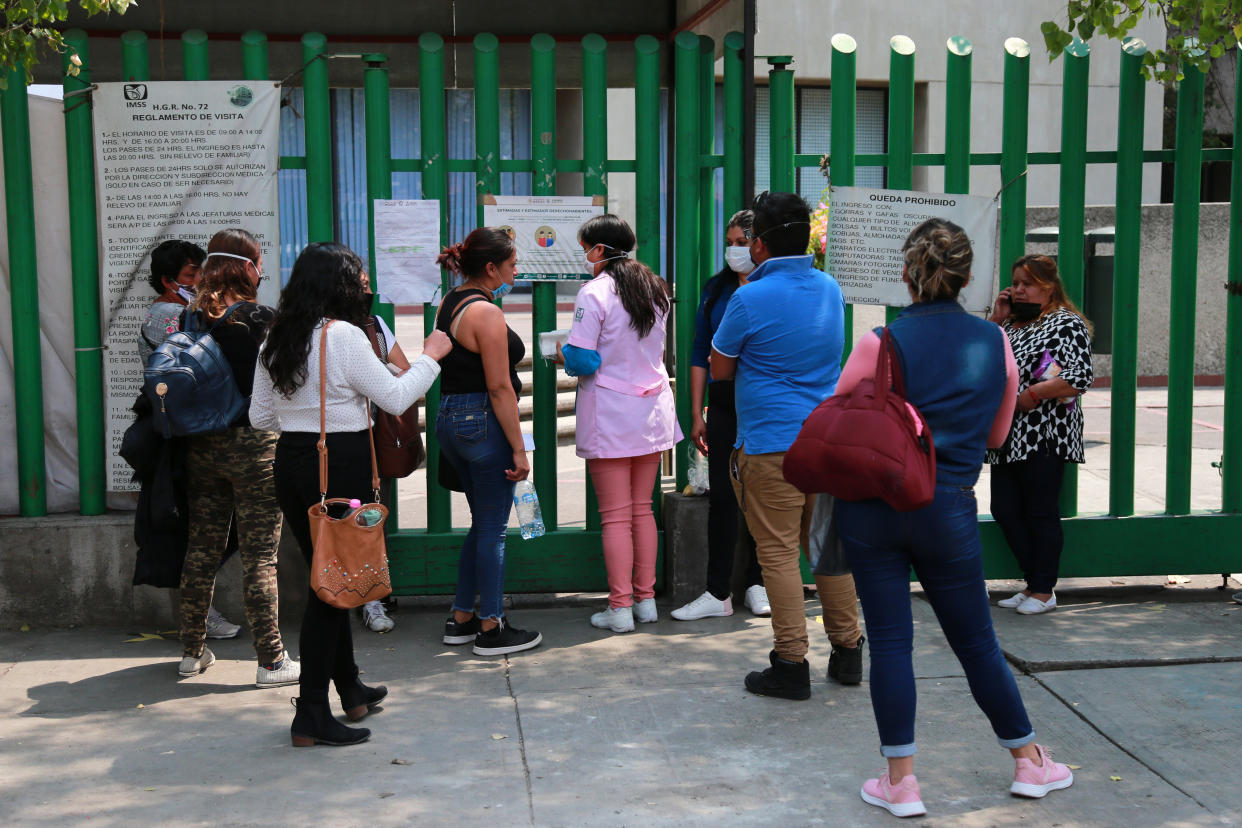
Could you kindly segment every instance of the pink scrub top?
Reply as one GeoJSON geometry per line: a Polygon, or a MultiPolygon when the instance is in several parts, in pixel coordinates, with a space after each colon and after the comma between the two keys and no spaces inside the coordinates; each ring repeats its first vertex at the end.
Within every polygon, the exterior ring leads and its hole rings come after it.
{"type": "Polygon", "coordinates": [[[568,344],[598,352],[601,362],[597,373],[579,378],[576,411],[577,455],[585,459],[636,457],[670,449],[684,437],[676,420],[673,394],[663,360],[667,314],[659,315],[648,335],[640,339],[616,290],[613,277],[605,271],[582,287],[577,295],[568,344]]]}

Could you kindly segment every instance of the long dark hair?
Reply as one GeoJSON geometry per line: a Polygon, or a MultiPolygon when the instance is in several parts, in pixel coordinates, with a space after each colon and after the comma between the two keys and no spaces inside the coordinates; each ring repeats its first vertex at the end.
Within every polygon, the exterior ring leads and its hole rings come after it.
{"type": "Polygon", "coordinates": [[[512,257],[516,249],[512,236],[500,228],[480,227],[472,231],[464,241],[444,248],[437,258],[437,264],[457,274],[469,277],[475,277],[483,274],[488,263],[499,266],[512,257]]]}
{"type": "Polygon", "coordinates": [[[590,248],[602,244],[613,259],[607,263],[606,270],[613,277],[622,305],[631,318],[631,324],[641,338],[646,337],[654,326],[659,315],[667,314],[671,306],[667,284],[646,266],[627,256],[636,246],[636,238],[632,230],[624,220],[612,214],[604,214],[590,219],[578,229],[578,239],[590,248]]]}
{"type": "Polygon", "coordinates": [[[215,319],[221,316],[228,306],[225,296],[230,294],[243,301],[253,302],[256,298],[256,287],[250,275],[251,266],[257,271],[261,251],[257,239],[245,229],[231,228],[216,232],[209,242],[206,257],[203,262],[195,300],[191,303],[190,310],[201,310],[207,319],[215,319]],[[209,255],[218,252],[246,258],[250,263],[234,258],[209,255]]]}
{"type": "Polygon", "coordinates": [[[324,318],[340,320],[361,327],[366,323],[369,294],[365,294],[361,281],[364,268],[358,256],[346,246],[335,243],[312,243],[305,248],[294,264],[289,282],[282,293],[276,314],[259,361],[270,374],[275,389],[288,399],[307,380],[309,373],[308,362],[314,330],[324,318]]]}
{"type": "MultiPolygon", "coordinates": [[[[703,307],[703,314],[706,319],[710,320],[713,310],[721,295],[726,287],[736,289],[740,284],[740,274],[734,270],[726,263],[723,267],[709,283],[706,289],[710,291],[703,307]]],[[[735,227],[740,228],[749,238],[753,228],[754,214],[752,210],[746,209],[735,212],[726,226],[726,234],[735,227]]]]}

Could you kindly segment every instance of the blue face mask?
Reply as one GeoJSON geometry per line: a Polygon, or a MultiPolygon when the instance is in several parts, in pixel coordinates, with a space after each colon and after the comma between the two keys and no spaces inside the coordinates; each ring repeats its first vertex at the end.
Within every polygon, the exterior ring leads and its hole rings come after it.
{"type": "Polygon", "coordinates": [[[500,285],[492,290],[493,298],[497,299],[501,298],[507,294],[512,290],[513,285],[502,281],[500,285]]]}

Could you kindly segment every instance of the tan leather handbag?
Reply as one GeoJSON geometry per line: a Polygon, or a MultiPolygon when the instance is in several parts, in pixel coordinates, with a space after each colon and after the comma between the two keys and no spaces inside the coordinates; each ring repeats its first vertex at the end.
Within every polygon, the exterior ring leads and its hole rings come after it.
{"type": "Polygon", "coordinates": [[[376,460],[374,437],[370,428],[369,401],[365,403],[368,419],[374,502],[363,504],[360,508],[349,510],[349,498],[327,498],[328,482],[328,455],[326,443],[326,355],[328,328],[334,323],[330,321],[322,328],[319,379],[321,426],[318,444],[321,500],[308,508],[313,553],[310,581],[312,592],[322,601],[336,608],[350,609],[387,596],[392,592],[387,559],[384,529],[389,510],[380,503],[380,482],[376,460]],[[329,516],[329,506],[341,505],[349,512],[340,519],[329,516]],[[363,514],[376,509],[381,517],[374,525],[366,525],[363,514]]]}

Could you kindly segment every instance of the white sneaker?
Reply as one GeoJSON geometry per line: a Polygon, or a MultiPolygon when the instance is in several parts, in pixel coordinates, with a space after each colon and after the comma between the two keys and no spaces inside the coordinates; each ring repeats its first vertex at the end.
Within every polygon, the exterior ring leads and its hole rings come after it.
{"type": "Polygon", "coordinates": [[[204,647],[202,654],[197,658],[186,656],[181,659],[178,671],[181,677],[192,677],[200,674],[210,667],[216,660],[214,655],[208,648],[204,647]]]}
{"type": "Polygon", "coordinates": [[[727,597],[722,601],[716,598],[709,592],[705,591],[702,595],[685,605],[671,612],[672,618],[685,621],[711,617],[724,617],[731,616],[733,612],[731,596],[727,597]]]}
{"type": "Polygon", "coordinates": [[[1015,609],[1021,605],[1029,596],[1024,591],[1019,591],[1009,598],[1000,600],[995,604],[999,607],[1009,609],[1015,609]]]}
{"type": "Polygon", "coordinates": [[[749,587],[746,591],[744,599],[744,605],[756,616],[771,616],[771,606],[764,586],[755,584],[749,587]]]}
{"type": "Polygon", "coordinates": [[[654,597],[635,602],[632,609],[635,621],[642,623],[654,623],[658,621],[658,612],[654,597]]]}
{"type": "Polygon", "coordinates": [[[1025,615],[1032,615],[1045,613],[1056,609],[1057,605],[1055,594],[1052,594],[1048,600],[1044,601],[1037,599],[1032,596],[1028,596],[1017,608],[1017,613],[1025,615]]]}
{"type": "Polygon", "coordinates": [[[206,639],[224,640],[236,638],[241,630],[241,626],[232,623],[211,605],[208,613],[206,625],[206,639]]]}
{"type": "Polygon", "coordinates": [[[293,660],[289,653],[285,651],[280,662],[275,669],[268,669],[261,665],[257,665],[256,680],[256,686],[263,688],[284,686],[298,683],[301,671],[300,663],[293,660]]]}
{"type": "Polygon", "coordinates": [[[635,629],[634,617],[631,607],[610,608],[594,614],[590,618],[590,622],[593,627],[610,630],[616,633],[630,632],[635,629]]]}
{"type": "Polygon", "coordinates": [[[377,633],[385,633],[391,631],[394,627],[394,622],[388,617],[381,601],[376,600],[366,603],[363,607],[363,617],[364,625],[370,630],[377,633]]]}

